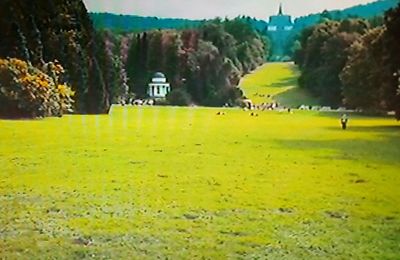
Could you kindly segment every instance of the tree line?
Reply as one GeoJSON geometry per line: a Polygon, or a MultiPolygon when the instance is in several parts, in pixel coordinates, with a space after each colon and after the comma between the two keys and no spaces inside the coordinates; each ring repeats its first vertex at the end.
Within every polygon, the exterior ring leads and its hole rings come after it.
{"type": "Polygon", "coordinates": [[[87,113],[107,113],[112,103],[119,103],[133,97],[145,97],[145,89],[154,72],[160,71],[167,75],[173,89],[168,99],[171,104],[185,105],[193,103],[202,105],[217,106],[227,103],[233,104],[242,98],[243,93],[236,87],[242,75],[249,72],[265,61],[269,49],[265,39],[253,29],[249,21],[239,18],[231,20],[215,20],[206,22],[197,28],[182,30],[154,30],[145,32],[121,34],[109,31],[95,30],[82,0],[39,0],[31,3],[21,0],[5,0],[0,3],[0,55],[1,62],[0,99],[0,116],[30,117],[60,115],[64,112],[87,113]],[[63,71],[55,78],[49,64],[55,64],[63,71]],[[67,99],[63,93],[69,93],[67,99]]]}
{"type": "Polygon", "coordinates": [[[120,15],[109,13],[89,13],[91,19],[96,29],[100,31],[103,30],[110,30],[114,32],[140,32],[152,30],[157,29],[177,29],[192,28],[196,27],[204,21],[198,20],[194,20],[174,18],[145,17],[134,15],[120,15]]]}
{"type": "Polygon", "coordinates": [[[302,73],[299,79],[299,85],[310,91],[324,103],[333,106],[345,106],[351,108],[358,108],[365,111],[374,112],[394,110],[400,119],[400,47],[399,43],[400,37],[400,6],[391,9],[385,13],[384,20],[382,26],[377,26],[363,19],[348,19],[341,21],[329,21],[303,30],[300,36],[297,49],[294,55],[294,60],[299,66],[302,73]]]}

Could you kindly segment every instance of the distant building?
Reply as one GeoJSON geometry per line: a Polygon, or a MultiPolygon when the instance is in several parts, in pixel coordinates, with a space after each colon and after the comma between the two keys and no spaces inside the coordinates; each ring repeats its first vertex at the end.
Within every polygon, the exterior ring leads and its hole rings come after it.
{"type": "Polygon", "coordinates": [[[271,40],[272,46],[272,53],[273,59],[277,60],[282,59],[286,52],[287,45],[289,40],[292,35],[294,26],[292,19],[290,15],[286,15],[283,13],[282,5],[279,6],[278,15],[270,16],[267,28],[267,33],[271,40]]]}
{"type": "Polygon", "coordinates": [[[163,73],[159,72],[155,73],[152,79],[152,82],[148,84],[148,89],[147,94],[152,98],[165,98],[166,96],[171,90],[170,84],[167,81],[166,77],[163,73]]]}

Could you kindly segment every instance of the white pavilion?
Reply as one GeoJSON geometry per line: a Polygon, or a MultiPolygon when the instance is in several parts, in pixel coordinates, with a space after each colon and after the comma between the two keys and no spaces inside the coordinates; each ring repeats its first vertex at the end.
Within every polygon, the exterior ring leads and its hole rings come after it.
{"type": "Polygon", "coordinates": [[[151,98],[165,98],[166,96],[171,90],[170,84],[167,81],[166,77],[163,73],[159,72],[155,73],[152,79],[152,82],[148,84],[148,88],[147,93],[151,98]]]}

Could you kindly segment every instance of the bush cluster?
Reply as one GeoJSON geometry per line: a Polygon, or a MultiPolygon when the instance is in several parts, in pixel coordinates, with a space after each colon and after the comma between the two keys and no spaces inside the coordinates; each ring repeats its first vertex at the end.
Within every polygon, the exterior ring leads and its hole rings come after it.
{"type": "Polygon", "coordinates": [[[44,65],[41,69],[37,68],[22,60],[13,58],[0,59],[0,116],[7,117],[28,117],[32,118],[37,117],[56,116],[60,116],[65,112],[72,112],[73,99],[74,93],[69,86],[61,81],[64,70],[62,66],[56,62],[50,62],[44,65]]]}

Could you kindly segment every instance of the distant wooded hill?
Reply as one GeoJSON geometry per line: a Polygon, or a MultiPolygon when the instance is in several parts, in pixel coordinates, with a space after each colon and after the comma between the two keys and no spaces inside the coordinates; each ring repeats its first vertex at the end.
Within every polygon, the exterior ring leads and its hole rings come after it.
{"type": "Polygon", "coordinates": [[[306,27],[314,25],[320,22],[322,18],[326,18],[336,20],[341,20],[347,18],[362,18],[369,19],[378,16],[383,16],[384,12],[391,8],[395,7],[399,2],[399,0],[381,0],[363,5],[359,5],[345,9],[341,10],[324,11],[323,13],[312,14],[295,19],[295,30],[299,31],[306,27]]]}
{"type": "MultiPolygon", "coordinates": [[[[206,20],[194,20],[174,18],[145,17],[133,15],[119,15],[108,13],[90,13],[90,16],[94,24],[95,28],[100,30],[107,29],[118,32],[135,32],[146,31],[154,29],[185,29],[197,27],[200,24],[206,20]]],[[[298,18],[295,21],[295,29],[300,30],[304,28],[320,22],[322,17],[327,17],[333,19],[342,19],[350,17],[371,18],[375,16],[383,15],[384,11],[396,6],[399,0],[381,0],[375,2],[363,5],[359,5],[342,10],[336,10],[314,14],[298,18]]],[[[263,31],[267,25],[266,21],[256,19],[247,17],[242,18],[249,20],[255,29],[259,31],[263,31]]]]}
{"type": "Polygon", "coordinates": [[[197,20],[193,20],[174,18],[145,17],[133,15],[119,15],[108,13],[89,13],[95,27],[96,28],[101,30],[104,29],[109,29],[113,31],[120,32],[138,32],[150,30],[155,29],[183,29],[192,28],[197,26],[203,21],[197,20]]]}

